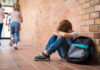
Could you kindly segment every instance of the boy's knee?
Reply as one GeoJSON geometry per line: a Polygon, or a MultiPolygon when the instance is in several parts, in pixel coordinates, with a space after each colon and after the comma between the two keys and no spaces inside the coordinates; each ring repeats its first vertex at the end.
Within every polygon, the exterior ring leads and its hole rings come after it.
{"type": "Polygon", "coordinates": [[[65,38],[61,38],[63,37],[57,39],[64,40],[65,40],[65,38]]]}

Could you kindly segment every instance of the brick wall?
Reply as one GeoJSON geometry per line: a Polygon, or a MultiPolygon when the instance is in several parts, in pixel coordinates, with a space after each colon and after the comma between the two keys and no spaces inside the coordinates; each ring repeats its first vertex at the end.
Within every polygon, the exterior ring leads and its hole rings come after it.
{"type": "Polygon", "coordinates": [[[53,32],[56,28],[59,23],[62,19],[67,19],[71,21],[73,26],[73,29],[78,31],[81,34],[79,35],[83,35],[91,37],[94,41],[96,45],[96,53],[97,57],[95,58],[100,58],[100,0],[21,0],[19,1],[21,8],[21,10],[23,14],[24,21],[21,25],[21,29],[22,29],[20,33],[20,37],[22,42],[33,44],[33,46],[40,47],[38,48],[44,47],[47,42],[49,38],[52,34],[53,32]]]}

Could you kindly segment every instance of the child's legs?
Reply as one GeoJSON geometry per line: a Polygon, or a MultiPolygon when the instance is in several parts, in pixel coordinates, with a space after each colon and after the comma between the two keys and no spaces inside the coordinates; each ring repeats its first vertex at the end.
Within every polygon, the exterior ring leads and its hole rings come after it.
{"type": "Polygon", "coordinates": [[[0,37],[1,39],[2,32],[3,24],[0,24],[0,37]]]}
{"type": "Polygon", "coordinates": [[[64,58],[62,51],[62,49],[60,47],[57,51],[59,56],[62,58],[64,58]]]}
{"type": "Polygon", "coordinates": [[[66,59],[67,59],[69,48],[70,45],[68,44],[66,44],[66,46],[61,47],[62,51],[63,58],[66,59]]]}
{"type": "Polygon", "coordinates": [[[15,39],[14,43],[17,44],[18,43],[19,35],[19,31],[15,29],[15,39]]]}
{"type": "Polygon", "coordinates": [[[57,38],[57,36],[53,35],[52,35],[47,44],[45,50],[49,48],[52,43],[54,43],[57,38]]]}
{"type": "Polygon", "coordinates": [[[15,28],[15,39],[14,43],[17,44],[18,43],[19,35],[19,23],[17,21],[14,26],[15,28]]]}
{"type": "Polygon", "coordinates": [[[56,51],[57,50],[62,47],[63,43],[64,45],[66,40],[64,39],[66,38],[60,38],[56,39],[56,41],[50,45],[48,49],[46,49],[46,50],[49,55],[56,51]]]}
{"type": "Polygon", "coordinates": [[[11,34],[11,39],[14,39],[15,27],[14,29],[13,23],[10,24],[11,34]]]}
{"type": "Polygon", "coordinates": [[[66,59],[68,53],[69,47],[69,45],[67,41],[64,41],[64,42],[61,47],[57,50],[60,57],[66,59]]]}

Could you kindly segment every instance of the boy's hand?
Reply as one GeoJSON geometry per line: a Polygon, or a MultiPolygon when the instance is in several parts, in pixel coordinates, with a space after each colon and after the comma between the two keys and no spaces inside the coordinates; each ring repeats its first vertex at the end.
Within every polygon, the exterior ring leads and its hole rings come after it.
{"type": "Polygon", "coordinates": [[[58,33],[63,37],[70,38],[72,38],[73,37],[71,33],[67,33],[59,31],[58,33]]]}
{"type": "Polygon", "coordinates": [[[63,38],[65,36],[65,32],[58,31],[60,32],[58,32],[63,38]]]}
{"type": "Polygon", "coordinates": [[[59,38],[61,38],[61,35],[57,32],[55,30],[53,34],[57,36],[59,38]]]}
{"type": "Polygon", "coordinates": [[[55,31],[52,33],[57,36],[59,34],[55,31]]]}

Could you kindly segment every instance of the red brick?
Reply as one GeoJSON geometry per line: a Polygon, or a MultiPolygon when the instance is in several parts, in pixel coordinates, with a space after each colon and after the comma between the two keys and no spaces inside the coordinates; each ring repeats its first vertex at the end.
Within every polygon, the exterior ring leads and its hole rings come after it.
{"type": "Polygon", "coordinates": [[[86,25],[86,22],[85,21],[81,21],[80,25],[86,25]]]}
{"type": "Polygon", "coordinates": [[[100,11],[100,5],[96,5],[95,7],[95,11],[100,11]]]}
{"type": "Polygon", "coordinates": [[[94,19],[91,19],[86,21],[86,25],[89,25],[94,24],[94,19]]]}
{"type": "Polygon", "coordinates": [[[89,27],[89,31],[92,32],[99,32],[100,30],[100,26],[94,25],[90,25],[89,27]]]}
{"type": "Polygon", "coordinates": [[[100,33],[94,33],[94,38],[96,39],[100,39],[100,33]]]}
{"type": "Polygon", "coordinates": [[[91,0],[90,5],[93,6],[99,4],[100,4],[100,0],[91,0]]]}
{"type": "Polygon", "coordinates": [[[84,16],[83,14],[81,19],[84,20],[88,20],[90,16],[89,14],[85,14],[84,16]]]}
{"type": "Polygon", "coordinates": [[[100,45],[100,39],[95,39],[93,40],[96,45],[100,45]]]}
{"type": "Polygon", "coordinates": [[[79,4],[85,3],[87,1],[85,0],[79,0],[79,4]]]}
{"type": "Polygon", "coordinates": [[[85,9],[83,9],[80,11],[80,15],[84,15],[85,13],[85,9]]]}
{"type": "Polygon", "coordinates": [[[86,32],[88,33],[84,32],[79,33],[79,36],[85,36],[89,37],[94,38],[94,33],[86,32]]]}
{"type": "MultiPolygon", "coordinates": [[[[96,46],[96,50],[99,54],[100,52],[100,46],[96,46]]],[[[99,58],[100,58],[100,57],[99,56],[99,58]]]]}
{"type": "Polygon", "coordinates": [[[90,14],[90,18],[99,18],[100,17],[100,13],[98,12],[94,12],[90,14]]]}
{"type": "Polygon", "coordinates": [[[89,26],[82,26],[81,29],[82,32],[89,32],[89,26]]]}
{"type": "Polygon", "coordinates": [[[95,11],[94,7],[90,7],[86,9],[86,13],[90,13],[95,11]]]}
{"type": "Polygon", "coordinates": [[[96,18],[98,19],[95,19],[95,24],[100,24],[100,18],[96,18]]]}
{"type": "Polygon", "coordinates": [[[90,0],[85,0],[88,1],[92,1],[90,0]]]}
{"type": "Polygon", "coordinates": [[[90,7],[90,2],[85,2],[87,3],[82,4],[82,8],[86,8],[90,7]]]}

